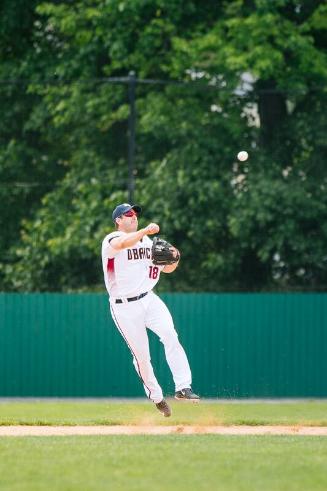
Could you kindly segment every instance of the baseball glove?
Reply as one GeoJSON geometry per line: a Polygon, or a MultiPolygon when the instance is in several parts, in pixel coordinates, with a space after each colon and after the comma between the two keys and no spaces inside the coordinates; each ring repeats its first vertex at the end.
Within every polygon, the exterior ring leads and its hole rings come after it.
{"type": "Polygon", "coordinates": [[[158,265],[166,265],[173,264],[179,261],[180,257],[179,252],[175,257],[173,252],[174,248],[170,243],[158,237],[154,237],[152,247],[152,260],[153,264],[158,265]]]}

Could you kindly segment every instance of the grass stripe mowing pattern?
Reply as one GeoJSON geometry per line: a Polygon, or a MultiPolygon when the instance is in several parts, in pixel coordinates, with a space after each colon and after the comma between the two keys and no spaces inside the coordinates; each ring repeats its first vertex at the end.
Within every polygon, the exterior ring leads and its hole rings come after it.
{"type": "Polygon", "coordinates": [[[174,490],[179,491],[199,490],[236,491],[325,491],[327,487],[326,463],[327,459],[327,437],[257,437],[252,436],[234,437],[205,435],[187,436],[170,436],[48,437],[0,438],[0,490],[5,491],[78,491],[83,490],[143,491],[153,489],[160,491],[174,490]]]}

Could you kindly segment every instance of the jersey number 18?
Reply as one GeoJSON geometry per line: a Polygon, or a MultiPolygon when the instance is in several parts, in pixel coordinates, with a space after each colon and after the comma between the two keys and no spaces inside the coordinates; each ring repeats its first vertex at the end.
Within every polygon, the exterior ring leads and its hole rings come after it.
{"type": "Polygon", "coordinates": [[[150,271],[149,272],[149,277],[152,279],[156,279],[158,275],[159,269],[157,266],[149,266],[150,271]]]}

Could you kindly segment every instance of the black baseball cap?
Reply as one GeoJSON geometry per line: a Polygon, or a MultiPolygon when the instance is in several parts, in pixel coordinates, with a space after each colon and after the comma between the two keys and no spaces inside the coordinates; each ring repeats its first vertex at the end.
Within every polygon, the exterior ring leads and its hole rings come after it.
{"type": "Polygon", "coordinates": [[[112,218],[115,223],[115,221],[116,219],[132,209],[138,214],[141,213],[142,209],[140,206],[136,205],[132,205],[127,203],[123,203],[123,204],[118,205],[114,210],[112,214],[112,218]]]}

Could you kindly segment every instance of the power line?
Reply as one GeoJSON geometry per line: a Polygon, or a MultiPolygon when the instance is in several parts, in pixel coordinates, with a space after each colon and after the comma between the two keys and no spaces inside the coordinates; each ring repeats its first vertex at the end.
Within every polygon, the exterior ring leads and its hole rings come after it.
{"type": "MultiPolygon", "coordinates": [[[[221,92],[229,92],[239,96],[243,95],[258,94],[304,94],[308,92],[320,91],[326,89],[325,85],[320,86],[316,85],[311,87],[293,89],[281,89],[275,88],[265,89],[261,89],[248,85],[247,89],[223,86],[213,81],[204,82],[203,80],[187,80],[189,81],[166,79],[143,79],[135,77],[134,83],[141,85],[159,85],[168,86],[168,85],[184,87],[194,87],[203,90],[218,90],[221,92]],[[241,95],[239,92],[245,92],[241,95]]],[[[86,79],[66,79],[52,78],[39,80],[25,79],[0,79],[0,85],[53,85],[96,84],[96,83],[111,84],[121,84],[126,85],[130,84],[130,76],[124,77],[98,77],[86,79]]]]}
{"type": "Polygon", "coordinates": [[[5,187],[11,188],[15,187],[16,188],[26,188],[39,187],[43,187],[52,188],[53,184],[42,182],[23,182],[17,181],[15,182],[0,182],[0,188],[7,188],[5,187]]]}
{"type": "MultiPolygon", "coordinates": [[[[53,183],[48,182],[36,181],[27,182],[21,181],[0,181],[0,188],[22,188],[20,189],[29,188],[34,188],[41,187],[46,188],[53,189],[54,187],[53,183]]],[[[65,183],[68,188],[72,187],[76,188],[80,182],[86,182],[81,180],[82,181],[77,181],[73,182],[65,183]]],[[[129,181],[127,177],[125,178],[115,178],[115,183],[123,184],[129,181]]],[[[90,189],[94,185],[92,182],[88,182],[90,189]]],[[[56,183],[60,184],[63,182],[59,179],[56,183]]]]}

